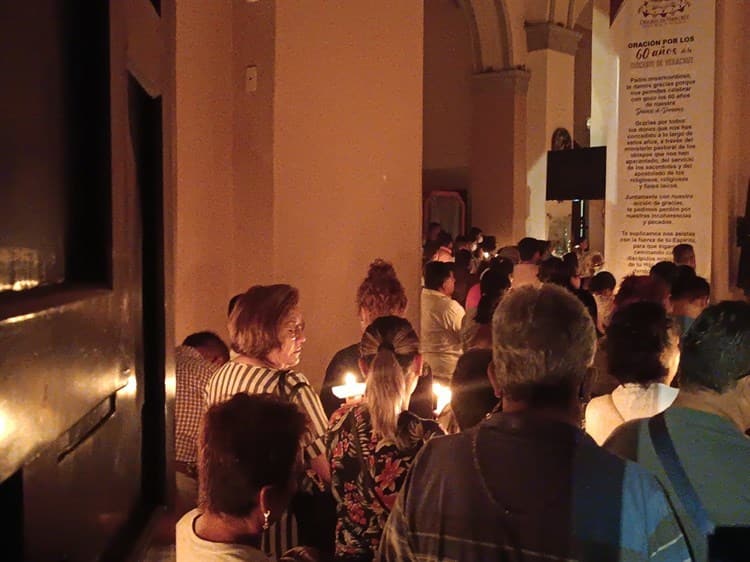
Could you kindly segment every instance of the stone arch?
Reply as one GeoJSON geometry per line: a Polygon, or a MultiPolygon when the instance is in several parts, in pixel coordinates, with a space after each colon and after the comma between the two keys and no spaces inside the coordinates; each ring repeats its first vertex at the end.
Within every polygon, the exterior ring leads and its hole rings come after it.
{"type": "Polygon", "coordinates": [[[525,61],[525,45],[523,39],[523,19],[522,14],[518,12],[518,6],[512,6],[510,0],[461,0],[468,15],[472,36],[476,39],[477,63],[476,72],[498,71],[502,69],[522,67],[525,61]]]}

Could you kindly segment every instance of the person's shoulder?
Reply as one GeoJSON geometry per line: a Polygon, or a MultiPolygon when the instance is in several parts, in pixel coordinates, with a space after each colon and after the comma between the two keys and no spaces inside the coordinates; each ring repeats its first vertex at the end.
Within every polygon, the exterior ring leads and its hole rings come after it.
{"type": "Polygon", "coordinates": [[[197,508],[194,508],[183,515],[177,522],[175,526],[175,542],[184,547],[190,545],[195,538],[196,537],[193,524],[196,518],[201,515],[201,511],[197,508]]]}
{"type": "Polygon", "coordinates": [[[646,426],[648,419],[635,419],[626,422],[618,426],[605,441],[602,445],[603,448],[621,458],[636,461],[638,460],[638,448],[640,437],[646,426]]]}
{"type": "Polygon", "coordinates": [[[294,387],[299,386],[311,386],[309,381],[306,376],[302,373],[291,369],[283,369],[276,372],[283,373],[285,377],[287,386],[294,387]]]}
{"type": "Polygon", "coordinates": [[[586,405],[586,412],[587,416],[590,412],[599,412],[609,404],[611,400],[611,394],[604,394],[590,399],[586,405]]]}
{"type": "Polygon", "coordinates": [[[330,361],[326,369],[326,374],[324,384],[330,384],[344,371],[353,370],[359,372],[358,360],[360,356],[359,349],[359,344],[355,343],[336,352],[330,361]]]}
{"type": "Polygon", "coordinates": [[[215,367],[201,355],[199,351],[189,346],[181,345],[176,348],[175,355],[175,367],[177,371],[182,371],[189,370],[193,371],[197,370],[202,371],[216,371],[215,367]]]}
{"type": "Polygon", "coordinates": [[[443,436],[444,432],[437,421],[429,419],[423,418],[410,411],[406,410],[399,415],[398,422],[398,426],[400,430],[405,430],[424,440],[430,439],[434,436],[443,436]]]}
{"type": "Polygon", "coordinates": [[[466,313],[464,308],[459,302],[452,298],[449,298],[448,303],[451,310],[462,315],[466,313]]]}
{"type": "Polygon", "coordinates": [[[359,343],[355,343],[353,344],[341,349],[335,353],[330,362],[330,364],[341,362],[348,360],[353,356],[355,357],[355,363],[359,356],[359,343]]]}
{"type": "Polygon", "coordinates": [[[461,454],[465,448],[470,449],[471,440],[468,435],[472,431],[476,429],[476,427],[466,431],[453,434],[443,434],[442,429],[430,439],[425,442],[419,454],[422,459],[421,464],[441,463],[447,460],[449,462],[460,461],[461,454]]]}
{"type": "Polygon", "coordinates": [[[332,432],[338,430],[349,415],[354,415],[354,412],[362,408],[362,402],[352,402],[350,403],[345,403],[331,415],[329,423],[329,431],[332,432]]]}

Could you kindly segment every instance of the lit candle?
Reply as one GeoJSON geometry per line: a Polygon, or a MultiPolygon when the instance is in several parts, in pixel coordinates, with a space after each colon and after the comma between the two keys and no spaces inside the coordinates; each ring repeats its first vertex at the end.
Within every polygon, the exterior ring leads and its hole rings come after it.
{"type": "Polygon", "coordinates": [[[335,396],[340,399],[349,399],[362,396],[364,395],[366,384],[363,382],[357,382],[357,378],[353,373],[347,372],[344,377],[344,384],[332,387],[332,391],[335,396]]]}
{"type": "Polygon", "coordinates": [[[450,402],[452,397],[452,392],[449,386],[442,384],[438,382],[433,382],[433,392],[436,397],[436,404],[435,413],[439,415],[445,408],[450,402]]]}

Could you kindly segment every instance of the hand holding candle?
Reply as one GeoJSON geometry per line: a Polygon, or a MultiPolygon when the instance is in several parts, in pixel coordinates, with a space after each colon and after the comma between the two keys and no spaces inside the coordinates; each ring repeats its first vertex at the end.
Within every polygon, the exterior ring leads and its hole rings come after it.
{"type": "Polygon", "coordinates": [[[353,373],[349,372],[344,375],[344,384],[335,386],[331,390],[336,398],[349,400],[350,399],[360,397],[364,395],[366,384],[363,382],[357,382],[357,378],[353,373]]]}
{"type": "Polygon", "coordinates": [[[433,393],[436,398],[436,407],[434,413],[439,415],[451,401],[452,396],[452,392],[449,386],[438,382],[433,382],[433,393]]]}

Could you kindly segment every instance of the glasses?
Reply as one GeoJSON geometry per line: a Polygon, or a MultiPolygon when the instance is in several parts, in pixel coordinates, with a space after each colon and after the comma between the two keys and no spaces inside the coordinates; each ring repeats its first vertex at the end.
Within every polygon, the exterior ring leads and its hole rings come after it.
{"type": "Polygon", "coordinates": [[[286,327],[285,332],[290,339],[296,340],[300,339],[304,333],[305,327],[305,323],[301,323],[297,324],[290,324],[286,327]]]}

